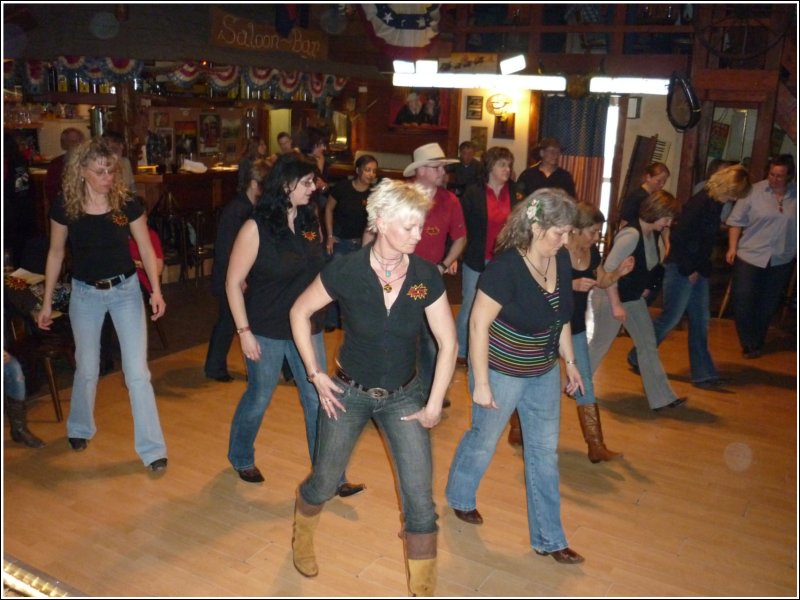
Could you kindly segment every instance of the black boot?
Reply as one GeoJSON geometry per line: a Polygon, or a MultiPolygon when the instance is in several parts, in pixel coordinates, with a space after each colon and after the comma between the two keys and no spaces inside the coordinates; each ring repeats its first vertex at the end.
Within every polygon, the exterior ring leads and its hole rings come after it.
{"type": "Polygon", "coordinates": [[[40,448],[46,445],[44,442],[29,431],[27,427],[27,420],[26,415],[27,407],[24,401],[13,401],[8,399],[8,410],[11,426],[10,430],[12,439],[16,442],[21,443],[32,448],[40,448]]]}

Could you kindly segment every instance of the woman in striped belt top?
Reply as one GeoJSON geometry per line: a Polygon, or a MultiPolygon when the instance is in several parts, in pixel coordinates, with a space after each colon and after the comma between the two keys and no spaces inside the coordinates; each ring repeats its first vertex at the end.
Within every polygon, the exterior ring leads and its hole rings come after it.
{"type": "Polygon", "coordinates": [[[514,410],[518,409],[524,438],[524,460],[530,542],[537,554],[551,556],[560,563],[579,563],[584,559],[568,547],[561,523],[558,461],[556,453],[559,433],[560,383],[559,354],[566,364],[567,393],[584,392],[573,349],[570,322],[573,306],[570,257],[565,247],[576,213],[575,203],[565,192],[551,187],[538,190],[514,208],[498,237],[497,253],[480,278],[470,320],[469,343],[470,370],[469,383],[473,401],[472,426],[462,438],[451,466],[446,492],[447,501],[460,519],[473,524],[483,523],[476,506],[477,488],[493,456],[498,440],[514,410]]]}

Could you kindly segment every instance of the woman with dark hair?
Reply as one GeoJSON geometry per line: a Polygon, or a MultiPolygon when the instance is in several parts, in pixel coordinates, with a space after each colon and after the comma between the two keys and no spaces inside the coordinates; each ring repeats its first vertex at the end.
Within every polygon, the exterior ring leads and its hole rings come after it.
{"type": "MultiPolygon", "coordinates": [[[[716,369],[708,347],[708,329],[710,317],[709,302],[709,280],[712,269],[711,255],[721,226],[720,217],[725,203],[734,202],[746,196],[751,190],[749,175],[744,166],[736,165],[724,168],[711,175],[703,190],[693,196],[682,208],[680,218],[672,229],[671,240],[671,251],[665,260],[665,271],[663,283],[663,305],[661,313],[653,323],[657,346],[661,343],[686,313],[688,317],[688,345],[691,379],[695,387],[712,388],[719,386],[724,380],[716,369]]],[[[628,363],[638,370],[639,364],[635,347],[628,354],[628,363]]]]}
{"type": "Polygon", "coordinates": [[[578,204],[574,228],[567,244],[572,270],[572,286],[574,298],[574,309],[571,320],[572,341],[578,367],[584,386],[584,394],[573,394],[576,401],[581,429],[588,448],[588,458],[593,463],[611,460],[622,455],[608,449],[605,445],[593,384],[586,329],[586,315],[589,293],[596,288],[604,289],[613,284],[633,269],[634,257],[629,257],[622,262],[615,272],[609,273],[600,268],[601,257],[597,245],[605,218],[602,212],[595,206],[584,203],[578,204]]]}
{"type": "Polygon", "coordinates": [[[468,323],[479,277],[489,260],[494,257],[497,237],[512,209],[520,199],[516,197],[511,176],[513,169],[514,157],[510,150],[504,147],[496,146],[488,149],[482,156],[484,179],[484,183],[469,186],[461,197],[461,201],[467,233],[467,244],[463,255],[462,270],[462,302],[456,323],[459,347],[458,364],[466,364],[468,347],[468,323]]]}
{"type": "MultiPolygon", "coordinates": [[[[287,359],[295,379],[304,413],[309,457],[314,462],[319,401],[316,391],[310,382],[293,340],[288,311],[300,293],[313,281],[324,265],[319,222],[309,202],[314,190],[315,166],[291,153],[279,157],[265,182],[252,216],[242,226],[234,242],[226,277],[226,294],[246,363],[248,376],[247,387],[234,414],[230,435],[228,459],[241,478],[248,482],[260,482],[265,480],[255,463],[255,439],[278,382],[283,360],[287,359]]],[[[324,366],[326,361],[321,318],[319,311],[312,318],[311,341],[316,360],[324,366]]],[[[344,483],[343,474],[337,491],[342,495],[353,495],[364,488],[344,483]]]]}
{"type": "Polygon", "coordinates": [[[53,322],[52,312],[53,294],[63,263],[67,238],[71,244],[73,273],[69,312],[75,343],[76,368],[67,423],[68,440],[73,451],[83,451],[96,431],[93,414],[100,363],[101,329],[107,313],[111,315],[122,353],[122,369],[129,392],[133,415],[136,452],[151,471],[163,471],[167,465],[167,451],[160,425],[154,392],[147,363],[147,333],[143,300],[135,266],[129,250],[129,234],[137,242],[144,268],[152,286],[150,301],[153,321],[163,316],[166,306],[161,292],[155,254],[149,237],[143,205],[132,196],[124,183],[118,157],[101,137],[83,142],[68,155],[63,177],[62,193],[51,207],[50,218],[51,230],[42,307],[37,319],[39,328],[49,329],[53,322]]]}
{"type": "MultiPolygon", "coordinates": [[[[326,248],[328,254],[332,259],[360,249],[367,221],[367,200],[377,179],[378,173],[378,163],[374,156],[365,153],[355,161],[355,177],[346,179],[338,183],[331,188],[325,207],[325,224],[327,233],[326,248]]],[[[326,310],[326,331],[339,327],[339,314],[338,303],[334,302],[330,304],[326,310]]]]}
{"type": "Polygon", "coordinates": [[[787,153],[769,160],[767,179],[754,184],[750,194],[738,201],[726,222],[729,227],[729,246],[725,260],[733,266],[732,293],[736,327],[744,357],[749,359],[761,357],[769,325],[780,304],[782,295],[795,268],[797,241],[797,201],[796,186],[792,183],[795,173],[794,158],[787,153]]]}
{"type": "Polygon", "coordinates": [[[293,334],[310,379],[318,391],[324,414],[320,415],[318,447],[312,474],[299,486],[295,509],[292,544],[294,565],[306,578],[318,575],[313,536],[325,503],[335,494],[337,474],[345,467],[364,427],[374,419],[385,439],[397,477],[401,503],[410,595],[433,596],[436,579],[437,519],[432,492],[432,467],[430,430],[440,422],[443,400],[455,365],[456,345],[454,326],[443,280],[436,266],[413,253],[422,236],[426,214],[432,203],[424,187],[386,179],[379,184],[368,200],[368,230],[376,235],[373,243],[330,263],[297,300],[290,314],[293,334]],[[329,376],[313,347],[313,316],[333,299],[340,301],[345,332],[334,377],[329,376]],[[435,373],[431,387],[416,374],[418,335],[426,317],[438,346],[435,373]],[[387,272],[383,258],[392,260],[391,274],[387,272]]]}
{"type": "Polygon", "coordinates": [[[663,189],[670,175],[670,171],[664,163],[660,162],[653,162],[646,167],[642,177],[642,183],[625,198],[621,204],[619,216],[619,229],[623,228],[628,224],[634,222],[638,219],[640,206],[644,200],[652,194],[663,189]]]}
{"type": "Polygon", "coordinates": [[[583,392],[584,388],[573,350],[570,322],[573,304],[569,255],[563,247],[572,228],[576,209],[573,200],[560,189],[544,188],[536,192],[515,207],[498,237],[498,253],[481,275],[470,319],[470,361],[469,383],[473,402],[471,427],[461,439],[451,466],[445,494],[457,517],[470,524],[481,524],[483,520],[476,506],[477,489],[494,454],[498,441],[514,409],[518,411],[526,443],[523,448],[530,543],[537,554],[552,556],[558,563],[577,564],[584,559],[568,546],[561,521],[557,448],[559,435],[561,382],[558,355],[566,362],[567,393],[583,392]]]}
{"type": "Polygon", "coordinates": [[[646,300],[650,292],[652,273],[660,263],[657,235],[668,226],[680,211],[680,204],[670,193],[660,190],[650,195],[641,205],[638,218],[621,230],[615,237],[613,246],[607,256],[603,267],[598,268],[607,271],[615,271],[630,256],[634,257],[634,266],[631,273],[606,289],[606,294],[592,293],[592,304],[594,329],[588,346],[593,373],[617,336],[622,322],[637,347],[641,375],[650,408],[655,411],[681,406],[687,401],[686,397],[678,397],[672,389],[659,357],[655,335],[646,300]]]}

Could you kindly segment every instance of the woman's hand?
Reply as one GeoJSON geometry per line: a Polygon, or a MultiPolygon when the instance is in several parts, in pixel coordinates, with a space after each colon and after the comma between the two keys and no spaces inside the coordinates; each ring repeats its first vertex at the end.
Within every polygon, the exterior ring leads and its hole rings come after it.
{"type": "Polygon", "coordinates": [[[52,315],[52,305],[48,304],[44,304],[42,308],[39,312],[36,317],[37,326],[43,330],[49,330],[53,322],[52,315]]]}
{"type": "Polygon", "coordinates": [[[585,394],[584,385],[579,370],[575,364],[567,364],[566,369],[567,383],[565,387],[565,392],[571,396],[575,396],[579,389],[581,395],[585,394]]]}
{"type": "Polygon", "coordinates": [[[261,357],[261,349],[260,345],[251,331],[244,331],[239,335],[242,351],[246,358],[255,362],[259,361],[261,357]]]}
{"type": "Polygon", "coordinates": [[[339,241],[332,235],[327,238],[326,244],[326,248],[328,255],[332,255],[333,253],[334,245],[336,241],[339,241]]]}
{"type": "Polygon", "coordinates": [[[153,292],[150,297],[149,301],[153,314],[150,318],[154,321],[161,317],[165,314],[166,307],[166,303],[160,291],[158,292],[153,292]]]}
{"type": "Polygon", "coordinates": [[[472,398],[473,402],[484,408],[491,409],[496,409],[498,408],[494,400],[489,384],[475,384],[472,394],[472,398]]]}
{"type": "Polygon", "coordinates": [[[611,309],[613,318],[619,322],[624,323],[626,319],[626,312],[624,307],[620,304],[612,304],[611,309]]]}
{"type": "Polygon", "coordinates": [[[572,284],[573,290],[580,292],[587,292],[591,290],[597,283],[596,279],[585,277],[573,279],[572,284]]]}
{"type": "Polygon", "coordinates": [[[401,421],[418,421],[425,429],[431,429],[439,423],[441,419],[441,408],[437,410],[432,409],[429,404],[417,412],[407,416],[401,417],[401,421]]]}
{"type": "Polygon", "coordinates": [[[737,251],[736,248],[730,248],[727,252],[725,257],[726,261],[729,265],[733,265],[735,261],[737,251]]]}
{"type": "Polygon", "coordinates": [[[328,418],[338,420],[337,409],[343,413],[347,410],[340,401],[338,396],[343,390],[337,386],[327,373],[319,372],[313,378],[312,382],[316,389],[319,396],[321,406],[328,418]]]}
{"type": "Polygon", "coordinates": [[[687,279],[692,285],[696,284],[699,279],[700,279],[700,275],[699,272],[695,271],[693,273],[689,275],[687,279]]]}

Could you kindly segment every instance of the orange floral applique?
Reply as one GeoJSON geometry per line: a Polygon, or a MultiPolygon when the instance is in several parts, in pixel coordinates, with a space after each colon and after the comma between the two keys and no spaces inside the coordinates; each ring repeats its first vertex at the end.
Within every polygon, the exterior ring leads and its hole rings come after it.
{"type": "Polygon", "coordinates": [[[29,287],[28,283],[24,279],[9,275],[5,275],[5,286],[13,290],[24,290],[29,287]]]}
{"type": "Polygon", "coordinates": [[[416,300],[423,299],[427,297],[428,292],[428,288],[423,284],[416,284],[411,286],[407,293],[407,294],[411,299],[416,300]]]}
{"type": "Polygon", "coordinates": [[[436,236],[440,234],[440,228],[436,226],[429,226],[425,231],[427,235],[432,236],[436,236]]]}
{"type": "Polygon", "coordinates": [[[117,225],[121,227],[126,226],[130,223],[127,217],[124,213],[117,211],[112,216],[112,222],[117,225]]]}
{"type": "Polygon", "coordinates": [[[313,231],[305,231],[301,234],[305,239],[309,241],[313,241],[317,239],[317,233],[313,231]]]}

